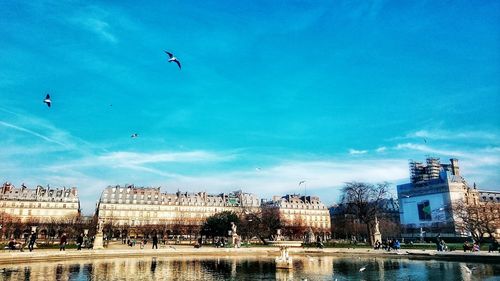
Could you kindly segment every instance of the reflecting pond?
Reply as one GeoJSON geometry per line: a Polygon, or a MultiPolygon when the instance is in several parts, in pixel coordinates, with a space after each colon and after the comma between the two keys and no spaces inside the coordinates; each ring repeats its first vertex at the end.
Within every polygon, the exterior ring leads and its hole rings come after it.
{"type": "Polygon", "coordinates": [[[0,280],[142,280],[278,280],[282,281],[295,280],[432,280],[440,281],[445,280],[500,280],[500,265],[492,264],[481,264],[438,261],[378,258],[340,257],[294,257],[294,268],[290,270],[275,269],[274,257],[155,257],[76,260],[53,262],[39,262],[26,264],[6,265],[0,265],[0,280]]]}

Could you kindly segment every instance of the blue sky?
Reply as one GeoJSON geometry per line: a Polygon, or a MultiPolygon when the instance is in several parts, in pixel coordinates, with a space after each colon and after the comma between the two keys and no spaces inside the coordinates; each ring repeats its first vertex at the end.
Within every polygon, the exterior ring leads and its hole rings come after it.
{"type": "Polygon", "coordinates": [[[394,185],[408,181],[408,159],[425,160],[426,155],[441,157],[445,163],[452,157],[458,158],[463,176],[483,189],[500,190],[500,110],[500,3],[496,1],[249,1],[162,1],[139,4],[134,1],[26,1],[2,1],[0,12],[0,180],[29,185],[74,186],[79,188],[84,214],[92,213],[101,192],[107,185],[131,183],[141,186],[162,186],[163,191],[205,191],[216,193],[241,189],[264,198],[287,193],[316,194],[328,205],[337,202],[343,183],[354,180],[372,182],[388,181],[394,185]],[[172,51],[183,64],[182,71],[167,60],[164,50],[172,51]],[[50,110],[41,102],[48,92],[54,102],[50,110]],[[130,138],[131,133],[139,133],[139,138],[130,138]],[[298,186],[300,180],[306,180],[306,185],[298,186]]]}

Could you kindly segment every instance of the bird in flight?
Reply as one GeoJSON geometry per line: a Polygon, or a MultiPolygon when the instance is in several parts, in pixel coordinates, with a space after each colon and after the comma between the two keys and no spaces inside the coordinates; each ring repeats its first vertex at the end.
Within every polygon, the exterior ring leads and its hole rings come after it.
{"type": "Polygon", "coordinates": [[[299,186],[307,181],[303,180],[299,182],[299,186]]]}
{"type": "Polygon", "coordinates": [[[45,103],[46,103],[49,108],[51,107],[51,101],[50,96],[48,93],[43,101],[45,103]]]}
{"type": "Polygon", "coordinates": [[[171,53],[167,51],[163,51],[169,56],[169,58],[168,62],[175,62],[178,66],[180,71],[181,67],[181,64],[179,60],[171,53]]]}
{"type": "Polygon", "coordinates": [[[131,136],[131,138],[137,138],[138,136],[138,134],[137,133],[133,133],[131,136]]]}
{"type": "Polygon", "coordinates": [[[367,265],[364,266],[359,269],[359,272],[364,272],[362,271],[366,270],[367,265]]]}

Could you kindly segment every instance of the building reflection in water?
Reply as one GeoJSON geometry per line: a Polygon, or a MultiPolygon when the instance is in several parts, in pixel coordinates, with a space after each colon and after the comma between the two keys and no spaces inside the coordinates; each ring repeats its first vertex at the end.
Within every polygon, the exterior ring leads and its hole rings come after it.
{"type": "Polygon", "coordinates": [[[431,261],[413,261],[405,259],[389,259],[377,258],[298,256],[294,258],[294,268],[289,270],[276,269],[273,257],[262,256],[260,257],[223,257],[215,258],[193,257],[150,257],[80,260],[53,262],[40,262],[21,265],[0,265],[0,281],[6,280],[26,280],[35,281],[56,280],[60,281],[79,280],[86,281],[113,280],[239,280],[252,279],[285,281],[296,280],[342,280],[346,279],[355,280],[363,279],[370,280],[427,280],[466,280],[485,279],[492,276],[500,276],[500,265],[478,264],[474,265],[455,262],[431,261]],[[476,267],[472,274],[467,272],[465,266],[476,267]],[[359,269],[366,265],[366,270],[360,273],[359,269]]]}

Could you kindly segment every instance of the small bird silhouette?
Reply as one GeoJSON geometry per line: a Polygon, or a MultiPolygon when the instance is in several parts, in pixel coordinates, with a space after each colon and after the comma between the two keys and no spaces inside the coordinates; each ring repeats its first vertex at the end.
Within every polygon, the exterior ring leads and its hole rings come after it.
{"type": "Polygon", "coordinates": [[[299,182],[299,186],[307,181],[303,180],[299,182]]]}
{"type": "Polygon", "coordinates": [[[45,103],[46,103],[49,108],[51,107],[51,101],[50,96],[48,93],[43,101],[45,103]]]}
{"type": "Polygon", "coordinates": [[[167,51],[163,51],[169,56],[169,58],[168,62],[175,62],[178,66],[180,71],[181,67],[181,64],[179,60],[171,53],[167,51]]]}
{"type": "Polygon", "coordinates": [[[131,138],[137,138],[138,136],[138,134],[137,133],[133,133],[131,136],[131,138]]]}

